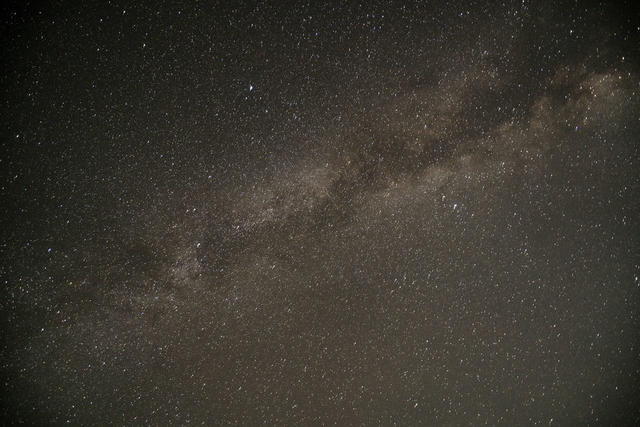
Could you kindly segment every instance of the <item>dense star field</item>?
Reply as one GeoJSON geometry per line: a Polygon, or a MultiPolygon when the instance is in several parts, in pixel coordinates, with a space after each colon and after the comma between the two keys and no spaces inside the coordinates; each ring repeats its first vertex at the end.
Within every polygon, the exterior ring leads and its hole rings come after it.
{"type": "Polygon", "coordinates": [[[631,4],[521,0],[487,4],[471,2],[190,2],[19,2],[1,7],[0,214],[1,413],[4,423],[54,424],[361,425],[640,425],[640,19],[631,4]]]}

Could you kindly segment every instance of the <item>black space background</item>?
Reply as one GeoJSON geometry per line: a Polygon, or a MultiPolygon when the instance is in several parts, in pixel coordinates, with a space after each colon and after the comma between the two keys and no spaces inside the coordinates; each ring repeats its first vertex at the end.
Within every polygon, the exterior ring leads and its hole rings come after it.
{"type": "Polygon", "coordinates": [[[0,233],[2,417],[5,423],[51,424],[428,425],[637,425],[640,421],[640,250],[639,246],[640,20],[632,3],[555,2],[70,2],[5,3],[0,21],[0,233]]]}

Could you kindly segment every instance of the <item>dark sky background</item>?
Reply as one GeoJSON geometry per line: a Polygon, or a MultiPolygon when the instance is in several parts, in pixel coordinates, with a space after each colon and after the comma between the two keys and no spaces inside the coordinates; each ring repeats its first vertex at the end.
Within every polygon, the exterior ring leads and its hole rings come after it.
{"type": "Polygon", "coordinates": [[[636,425],[640,423],[640,143],[640,19],[630,4],[523,0],[489,4],[482,2],[228,2],[19,2],[1,7],[0,144],[1,411],[4,423],[70,424],[409,425],[636,425]]]}

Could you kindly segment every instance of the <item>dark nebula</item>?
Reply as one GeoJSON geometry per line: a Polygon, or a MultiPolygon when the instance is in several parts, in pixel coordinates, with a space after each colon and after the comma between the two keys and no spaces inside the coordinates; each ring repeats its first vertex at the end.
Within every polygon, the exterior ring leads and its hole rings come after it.
{"type": "Polygon", "coordinates": [[[3,424],[243,425],[640,425],[640,18],[631,3],[535,2],[520,0],[485,5],[474,2],[184,2],[15,2],[1,6],[0,152],[1,404],[3,424]]]}

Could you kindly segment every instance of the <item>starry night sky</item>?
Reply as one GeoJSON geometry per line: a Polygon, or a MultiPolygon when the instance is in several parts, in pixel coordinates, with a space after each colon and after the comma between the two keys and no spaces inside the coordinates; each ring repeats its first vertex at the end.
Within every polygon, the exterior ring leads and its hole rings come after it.
{"type": "Polygon", "coordinates": [[[70,424],[409,425],[638,425],[640,420],[640,21],[631,4],[524,0],[488,4],[472,2],[184,2],[3,2],[0,26],[0,214],[1,412],[3,423],[70,424]]]}

